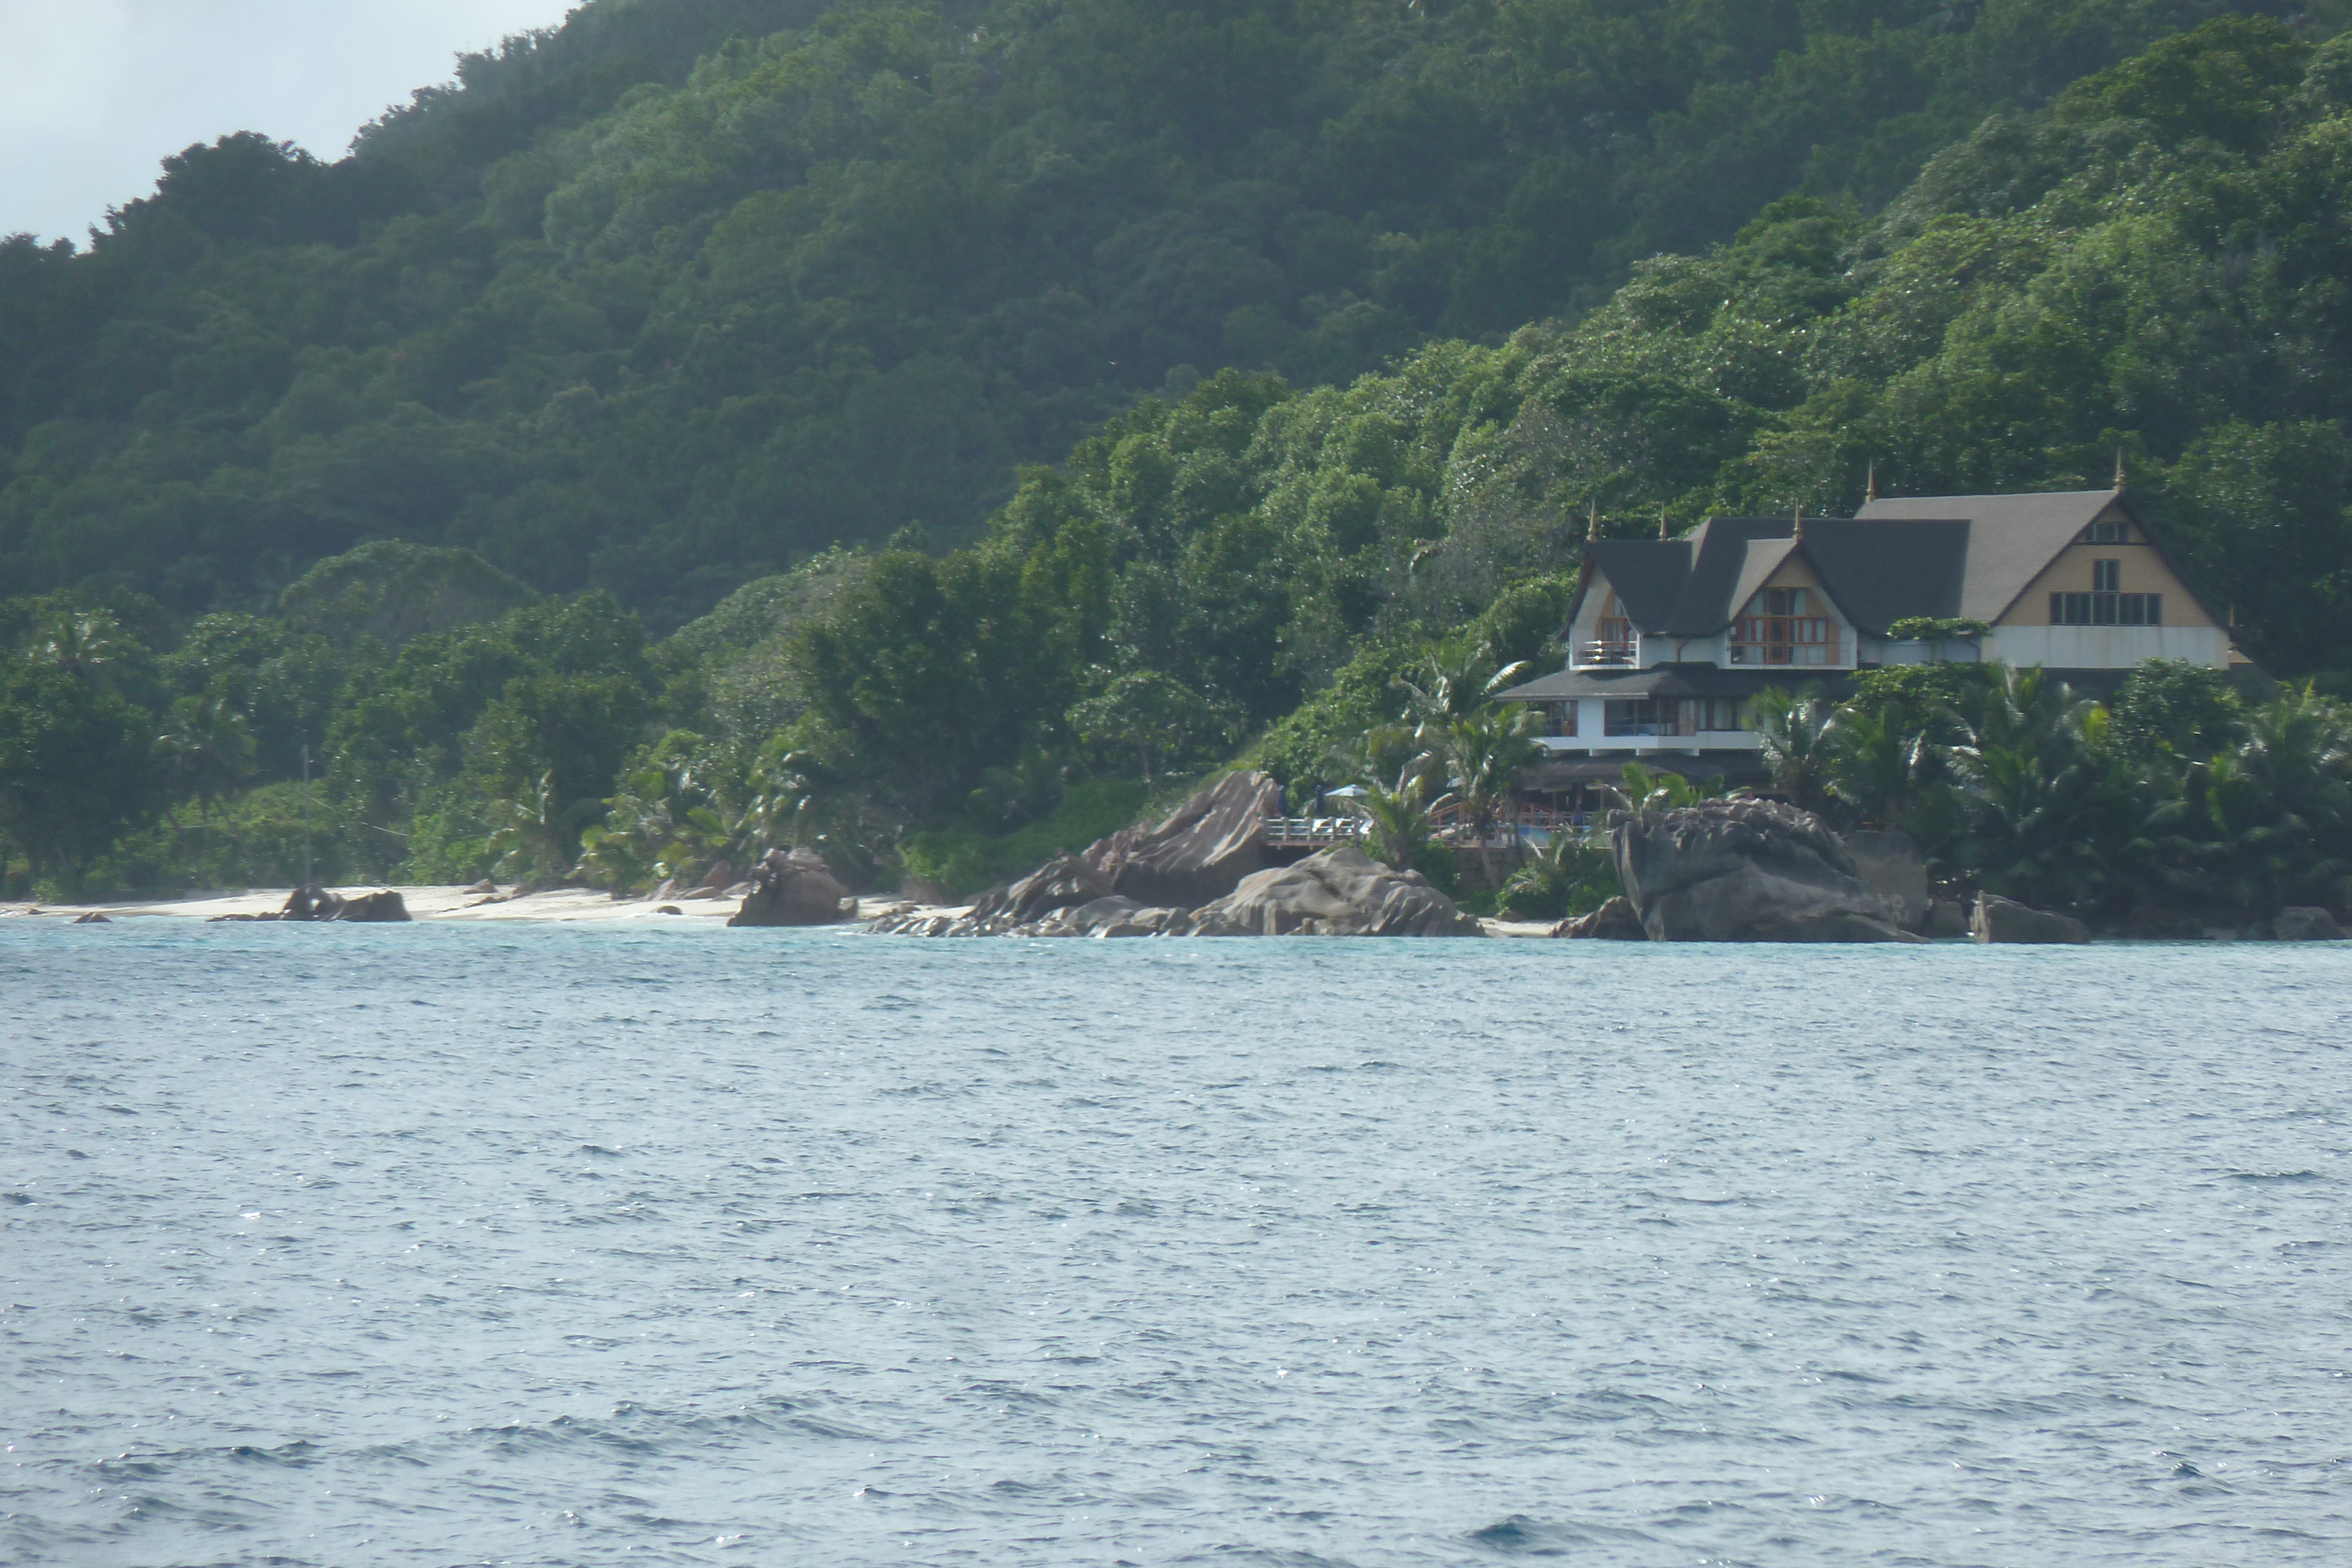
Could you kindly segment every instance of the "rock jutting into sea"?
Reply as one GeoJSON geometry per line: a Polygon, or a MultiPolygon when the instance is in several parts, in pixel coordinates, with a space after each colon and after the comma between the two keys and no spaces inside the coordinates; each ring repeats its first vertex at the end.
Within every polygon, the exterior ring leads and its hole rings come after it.
{"type": "Polygon", "coordinates": [[[284,905],[278,911],[255,915],[235,914],[212,916],[213,921],[404,923],[413,919],[400,893],[391,888],[344,895],[322,889],[299,887],[291,891],[284,905]]]}
{"type": "Polygon", "coordinates": [[[803,926],[835,923],[844,919],[843,904],[850,893],[833,874],[821,855],[812,850],[798,848],[790,851],[772,850],[753,867],[750,886],[737,913],[728,920],[729,926],[803,926]]]}
{"type": "MultiPolygon", "coordinates": [[[[1727,800],[1629,816],[1613,831],[1617,870],[1626,896],[1651,939],[1664,941],[1790,942],[1921,942],[1927,939],[1901,927],[1896,910],[1865,881],[1854,857],[1835,833],[1812,814],[1776,801],[1727,800]]],[[[1918,915],[1926,914],[1923,887],[1918,915]]]]}
{"type": "Polygon", "coordinates": [[[1969,935],[1979,943],[2060,945],[2089,943],[2090,936],[2084,923],[2065,915],[2036,909],[1996,894],[1983,894],[1978,900],[1969,935]]]}
{"type": "Polygon", "coordinates": [[[1414,872],[1397,872],[1349,845],[1328,849],[1287,866],[1267,865],[1265,823],[1282,810],[1280,787],[1262,773],[1228,774],[1193,796],[1155,827],[1122,829],[1079,853],[1059,855],[1025,876],[990,890],[960,915],[914,912],[877,921],[869,929],[882,933],[934,936],[1098,936],[1287,935],[1363,936],[1479,936],[1479,923],[1414,872]]]}

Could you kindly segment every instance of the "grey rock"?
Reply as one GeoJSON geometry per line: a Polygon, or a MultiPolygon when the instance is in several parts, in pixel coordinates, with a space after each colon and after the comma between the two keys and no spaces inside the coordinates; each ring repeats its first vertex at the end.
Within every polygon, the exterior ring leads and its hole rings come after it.
{"type": "Polygon", "coordinates": [[[1561,922],[1551,934],[1556,937],[1587,939],[1646,941],[1649,934],[1630,901],[1622,894],[1608,899],[1597,909],[1584,915],[1561,922]]]}
{"type": "Polygon", "coordinates": [[[1080,855],[1058,855],[1022,879],[982,895],[973,905],[969,918],[976,925],[996,923],[1007,927],[1029,924],[1057,912],[1089,904],[1112,894],[1109,879],[1080,855]]]}
{"type": "Polygon", "coordinates": [[[805,848],[790,851],[772,850],[752,868],[753,888],[727,923],[730,926],[802,926],[834,923],[842,919],[842,901],[849,896],[847,889],[831,873],[821,855],[805,848]]]}
{"type": "Polygon", "coordinates": [[[1857,830],[1838,835],[1861,878],[1886,904],[1891,923],[1909,932],[1925,932],[1931,912],[1929,883],[1924,859],[1911,837],[1899,831],[1857,830]]]}
{"type": "Polygon", "coordinates": [[[1189,919],[1172,924],[1168,934],[1212,936],[1313,935],[1321,936],[1483,936],[1481,925],[1414,872],[1397,872],[1349,845],[1320,852],[1290,866],[1270,868],[1244,878],[1231,894],[1194,911],[1189,919]]]}
{"type": "Polygon", "coordinates": [[[2089,932],[2081,921],[2058,913],[2038,910],[1999,895],[1980,894],[1971,925],[1971,936],[1979,943],[2040,944],[2048,945],[2088,943],[2089,932]]]}
{"type": "Polygon", "coordinates": [[[1193,795],[1160,822],[1148,830],[1125,830],[1089,847],[1086,858],[1109,879],[1106,891],[1134,899],[1141,905],[1193,909],[1231,894],[1244,879],[1269,864],[1262,841],[1265,822],[1283,814],[1282,788],[1262,772],[1234,772],[1193,795]]]}
{"type": "Polygon", "coordinates": [[[2289,906],[2281,910],[2273,924],[2274,937],[2281,941],[2333,941],[2345,939],[2345,934],[2328,909],[2314,906],[2289,906]]]}
{"type": "Polygon", "coordinates": [[[1676,941],[1924,942],[1925,938],[1896,926],[1885,901],[1866,883],[1838,837],[1811,814],[1772,800],[1708,800],[1688,808],[1630,815],[1613,830],[1620,883],[1652,940],[1676,941]]]}
{"type": "Polygon", "coordinates": [[[319,888],[299,888],[292,890],[285,904],[275,915],[257,917],[282,921],[387,923],[404,923],[412,920],[400,893],[388,889],[344,896],[319,888]]]}
{"type": "Polygon", "coordinates": [[[404,923],[412,920],[401,894],[394,890],[385,889],[343,898],[333,918],[342,922],[404,923]]]}
{"type": "Polygon", "coordinates": [[[876,921],[869,929],[883,934],[941,936],[1173,934],[1178,916],[1233,892],[1244,877],[1265,868],[1262,838],[1265,820],[1281,813],[1281,788],[1264,774],[1237,771],[1196,793],[1156,826],[1127,828],[1098,841],[1081,854],[1058,855],[1024,877],[985,892],[961,915],[893,913],[876,921]],[[1075,922],[1064,915],[1116,897],[1121,920],[1075,922]]]}
{"type": "Polygon", "coordinates": [[[1932,902],[1923,934],[1932,938],[1961,938],[1969,936],[1969,914],[1968,906],[1956,900],[1939,899],[1932,902]]]}

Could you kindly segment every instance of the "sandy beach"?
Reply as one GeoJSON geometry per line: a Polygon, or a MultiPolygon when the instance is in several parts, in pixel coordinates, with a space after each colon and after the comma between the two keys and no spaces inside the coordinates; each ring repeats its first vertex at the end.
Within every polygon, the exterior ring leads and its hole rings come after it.
{"type": "MultiPolygon", "coordinates": [[[[617,900],[604,893],[567,888],[524,894],[485,894],[465,887],[429,885],[395,886],[413,920],[559,922],[562,923],[682,922],[721,925],[739,908],[739,898],[679,897],[661,902],[650,897],[617,900]]],[[[144,917],[205,919],[274,913],[283,907],[291,890],[281,888],[195,894],[176,899],[34,905],[20,903],[0,905],[0,919],[29,917],[68,923],[95,913],[112,920],[144,917]]],[[[911,912],[953,917],[967,913],[968,906],[917,906],[901,898],[882,895],[859,898],[856,921],[911,912]]],[[[1511,938],[1548,937],[1552,922],[1512,922],[1486,918],[1479,923],[1489,936],[1511,938]]],[[[364,885],[330,890],[347,896],[379,891],[364,885]]]]}
{"type": "MultiPolygon", "coordinates": [[[[616,900],[603,892],[566,888],[523,894],[488,894],[459,886],[396,885],[413,920],[596,922],[685,921],[722,924],[738,910],[740,899],[723,897],[616,900]]],[[[69,921],[95,913],[114,920],[152,916],[204,919],[275,913],[285,905],[291,889],[278,888],[195,894],[173,899],[84,904],[0,906],[0,917],[26,917],[69,921]]],[[[869,917],[866,908],[903,907],[903,901],[863,900],[860,918],[869,917]]],[[[346,896],[378,891],[373,885],[331,889],[346,896]]]]}

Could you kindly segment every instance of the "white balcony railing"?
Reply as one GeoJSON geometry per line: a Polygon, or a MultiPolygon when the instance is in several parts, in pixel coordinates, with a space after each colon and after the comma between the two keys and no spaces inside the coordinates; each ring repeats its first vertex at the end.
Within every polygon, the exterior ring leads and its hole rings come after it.
{"type": "Polygon", "coordinates": [[[1573,667],[1582,668],[1633,667],[1637,662],[1637,643],[1631,641],[1589,641],[1576,644],[1573,667]]]}

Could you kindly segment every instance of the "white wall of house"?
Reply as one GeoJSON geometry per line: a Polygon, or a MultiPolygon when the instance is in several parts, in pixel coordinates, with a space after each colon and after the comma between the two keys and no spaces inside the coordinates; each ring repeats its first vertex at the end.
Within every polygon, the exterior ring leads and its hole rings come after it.
{"type": "Polygon", "coordinates": [[[1922,664],[1935,663],[1980,663],[1979,644],[1973,639],[1958,639],[1942,642],[1865,639],[1858,644],[1863,661],[1884,665],[1922,664]]]}
{"type": "Polygon", "coordinates": [[[1984,638],[1983,658],[2019,667],[2039,665],[2050,668],[2107,669],[2128,668],[2148,658],[2179,659],[2220,668],[2229,664],[2229,637],[2221,628],[2208,626],[2163,626],[2159,627],[2003,625],[1984,638]]]}

